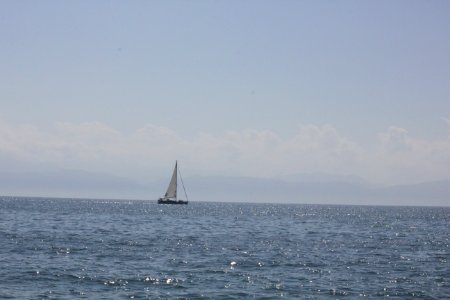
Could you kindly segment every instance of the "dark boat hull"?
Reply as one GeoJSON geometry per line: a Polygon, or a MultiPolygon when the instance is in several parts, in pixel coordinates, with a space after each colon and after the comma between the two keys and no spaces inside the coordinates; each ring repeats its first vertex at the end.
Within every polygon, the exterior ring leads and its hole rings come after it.
{"type": "Polygon", "coordinates": [[[188,203],[188,201],[180,200],[162,199],[158,199],[158,204],[182,204],[187,205],[188,203]]]}

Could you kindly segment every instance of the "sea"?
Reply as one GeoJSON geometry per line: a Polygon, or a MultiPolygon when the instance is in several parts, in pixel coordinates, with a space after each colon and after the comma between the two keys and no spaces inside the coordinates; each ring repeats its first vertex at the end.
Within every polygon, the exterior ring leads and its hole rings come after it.
{"type": "Polygon", "coordinates": [[[0,299],[279,299],[352,299],[357,298],[430,299],[450,299],[450,207],[399,207],[281,204],[271,204],[192,202],[187,205],[159,205],[153,201],[102,200],[0,197],[0,299]]]}

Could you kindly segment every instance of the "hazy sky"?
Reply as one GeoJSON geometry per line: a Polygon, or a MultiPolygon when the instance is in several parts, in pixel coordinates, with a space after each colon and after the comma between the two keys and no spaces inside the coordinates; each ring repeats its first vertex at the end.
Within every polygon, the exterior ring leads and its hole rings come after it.
{"type": "Polygon", "coordinates": [[[410,183],[450,178],[450,1],[0,1],[0,164],[7,170],[38,168],[79,169],[138,178],[167,176],[175,158],[181,160],[188,174],[238,175],[272,177],[298,173],[354,174],[376,183],[410,183]]]}

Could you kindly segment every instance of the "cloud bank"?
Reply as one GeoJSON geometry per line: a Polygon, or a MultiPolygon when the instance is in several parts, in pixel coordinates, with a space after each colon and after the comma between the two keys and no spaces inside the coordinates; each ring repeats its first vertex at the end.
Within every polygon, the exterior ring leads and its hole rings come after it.
{"type": "Polygon", "coordinates": [[[64,169],[73,169],[112,174],[135,179],[148,179],[166,176],[175,159],[181,160],[188,175],[213,175],[244,176],[269,178],[301,173],[351,174],[360,176],[372,182],[384,184],[415,183],[450,178],[450,136],[437,140],[428,140],[411,137],[406,129],[393,126],[375,136],[371,148],[346,138],[331,125],[301,125],[293,136],[283,137],[273,131],[247,129],[240,131],[230,131],[220,134],[200,133],[192,137],[184,137],[172,129],[149,124],[132,132],[124,132],[100,122],[74,123],[61,122],[45,129],[25,124],[13,124],[6,122],[0,122],[0,161],[6,169],[13,169],[19,165],[25,168],[35,168],[48,167],[64,169]]]}

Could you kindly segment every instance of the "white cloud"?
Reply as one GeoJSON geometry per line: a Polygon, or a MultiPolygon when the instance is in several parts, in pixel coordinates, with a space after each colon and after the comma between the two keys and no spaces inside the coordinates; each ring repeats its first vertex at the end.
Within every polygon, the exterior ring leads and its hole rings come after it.
{"type": "Polygon", "coordinates": [[[385,154],[392,154],[409,152],[413,150],[412,147],[413,146],[408,134],[407,130],[399,127],[391,126],[386,133],[379,134],[379,137],[382,149],[385,154]]]}
{"type": "Polygon", "coordinates": [[[269,130],[261,131],[249,129],[238,131],[231,131],[218,135],[203,133],[191,138],[186,138],[168,128],[151,125],[147,125],[131,133],[125,133],[98,122],[76,124],[70,123],[56,123],[49,131],[26,125],[14,125],[0,121],[0,156],[17,160],[30,164],[43,163],[57,167],[118,174],[129,177],[144,178],[158,177],[167,173],[168,166],[176,159],[182,160],[189,173],[256,176],[261,177],[268,177],[298,173],[322,172],[337,174],[355,174],[377,182],[390,183],[414,182],[450,178],[450,138],[434,141],[411,138],[405,129],[398,127],[390,127],[386,132],[379,134],[376,147],[367,149],[344,137],[331,125],[309,125],[301,126],[296,134],[290,137],[284,138],[269,130]]]}
{"type": "Polygon", "coordinates": [[[446,179],[450,178],[450,138],[439,140],[427,140],[410,137],[406,129],[395,126],[389,128],[386,132],[379,135],[378,147],[370,154],[374,163],[370,165],[374,173],[372,177],[376,180],[386,182],[406,183],[433,180],[446,179]]]}
{"type": "Polygon", "coordinates": [[[448,125],[450,129],[450,118],[442,118],[443,120],[447,125],[447,127],[448,125]]]}
{"type": "Polygon", "coordinates": [[[357,145],[351,141],[343,137],[337,132],[335,128],[330,125],[319,126],[313,125],[301,126],[298,133],[293,137],[285,141],[283,147],[283,152],[287,154],[293,161],[297,161],[301,168],[296,172],[312,172],[316,171],[336,173],[342,173],[343,169],[351,170],[358,162],[362,153],[362,149],[357,145]]]}

